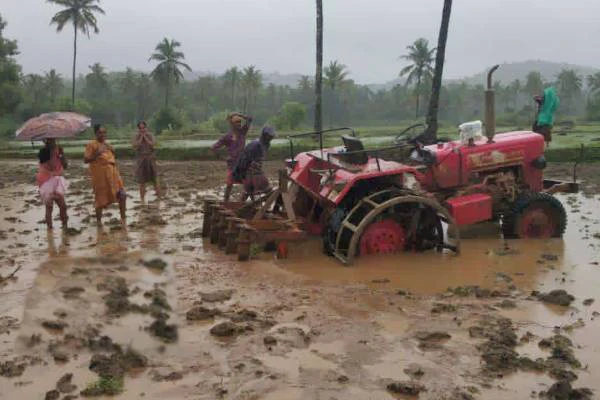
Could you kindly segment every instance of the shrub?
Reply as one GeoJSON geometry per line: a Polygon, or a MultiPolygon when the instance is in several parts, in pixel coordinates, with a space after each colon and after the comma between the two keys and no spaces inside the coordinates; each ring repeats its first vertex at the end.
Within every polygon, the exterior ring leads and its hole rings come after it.
{"type": "Polygon", "coordinates": [[[215,130],[220,133],[225,133],[229,129],[229,125],[227,121],[227,117],[229,113],[228,111],[225,111],[212,115],[209,121],[215,130]]]}
{"type": "Polygon", "coordinates": [[[178,113],[175,109],[168,107],[160,109],[154,117],[154,121],[153,125],[158,135],[164,130],[180,129],[183,125],[183,120],[182,115],[178,113]]]}
{"type": "Polygon", "coordinates": [[[306,118],[306,107],[302,104],[298,102],[286,102],[282,107],[280,113],[287,123],[287,124],[291,130],[295,130],[306,118]]]}

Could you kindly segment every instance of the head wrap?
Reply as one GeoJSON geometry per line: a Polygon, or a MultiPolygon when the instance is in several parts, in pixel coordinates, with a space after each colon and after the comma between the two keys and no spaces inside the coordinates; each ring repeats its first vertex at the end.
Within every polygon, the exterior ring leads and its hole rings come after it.
{"type": "Polygon", "coordinates": [[[261,137],[266,138],[272,139],[273,138],[276,136],[275,131],[272,127],[268,126],[264,126],[261,132],[261,137]]]}

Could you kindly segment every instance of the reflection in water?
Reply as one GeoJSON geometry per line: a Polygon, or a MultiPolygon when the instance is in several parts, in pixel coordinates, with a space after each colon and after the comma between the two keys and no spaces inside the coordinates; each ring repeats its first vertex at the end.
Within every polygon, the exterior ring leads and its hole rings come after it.
{"type": "Polygon", "coordinates": [[[161,220],[162,216],[157,202],[156,205],[143,205],[139,210],[137,224],[141,228],[139,241],[140,247],[144,250],[157,250],[161,244],[161,239],[160,230],[157,225],[147,223],[149,222],[161,220]]]}
{"type": "Polygon", "coordinates": [[[123,229],[119,226],[115,226],[108,230],[103,226],[99,226],[97,229],[97,236],[96,245],[97,255],[101,257],[112,257],[127,253],[128,250],[129,240],[127,229],[123,229]]]}
{"type": "Polygon", "coordinates": [[[47,230],[47,249],[49,257],[64,256],[69,256],[69,236],[67,232],[63,229],[57,231],[51,230],[47,230]],[[59,246],[57,248],[56,242],[55,235],[58,231],[61,241],[59,246]]]}

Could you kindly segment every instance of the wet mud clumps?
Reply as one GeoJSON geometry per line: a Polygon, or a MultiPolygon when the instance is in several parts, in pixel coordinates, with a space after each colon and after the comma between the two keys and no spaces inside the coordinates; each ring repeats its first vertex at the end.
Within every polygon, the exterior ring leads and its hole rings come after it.
{"type": "Polygon", "coordinates": [[[109,314],[118,316],[126,314],[132,310],[132,305],[128,298],[130,294],[127,284],[124,278],[118,277],[107,277],[104,283],[98,285],[97,288],[100,291],[108,291],[109,293],[103,297],[108,313],[109,314]]]}
{"type": "Polygon", "coordinates": [[[146,357],[129,347],[126,351],[116,351],[110,354],[95,354],[90,361],[89,369],[99,375],[99,380],[90,385],[80,393],[83,397],[113,396],[123,392],[125,373],[143,369],[147,367],[148,361],[146,357]]]}
{"type": "Polygon", "coordinates": [[[173,324],[167,324],[166,319],[161,318],[156,320],[146,329],[153,336],[158,338],[167,343],[175,343],[178,339],[178,329],[177,325],[173,324]]]}
{"type": "Polygon", "coordinates": [[[565,291],[566,290],[559,289],[553,290],[548,293],[539,293],[535,292],[531,294],[541,301],[545,303],[563,306],[569,306],[575,299],[575,297],[565,291]]]}
{"type": "Polygon", "coordinates": [[[151,300],[150,304],[141,305],[133,303],[128,299],[131,293],[124,278],[120,277],[107,277],[104,283],[98,285],[98,290],[109,291],[103,298],[109,315],[116,316],[122,316],[131,312],[145,314],[150,314],[157,319],[168,319],[167,311],[171,311],[171,307],[168,303],[166,293],[158,287],[144,293],[144,297],[151,300]]]}
{"type": "Polygon", "coordinates": [[[26,367],[25,363],[19,363],[15,361],[8,361],[0,363],[0,376],[8,378],[17,377],[22,375],[26,367]]]}
{"type": "Polygon", "coordinates": [[[488,298],[505,297],[508,295],[498,290],[492,290],[488,289],[475,285],[467,285],[465,286],[451,287],[447,289],[447,292],[451,293],[459,297],[469,297],[473,296],[477,298],[488,298]]]}
{"type": "Polygon", "coordinates": [[[152,290],[144,293],[144,297],[151,300],[150,304],[148,306],[144,306],[139,310],[142,312],[148,312],[154,317],[158,319],[166,319],[164,312],[171,311],[172,309],[167,300],[167,296],[165,292],[161,289],[155,286],[156,287],[152,290]]]}
{"type": "Polygon", "coordinates": [[[142,261],[142,264],[146,267],[153,270],[161,272],[165,270],[168,264],[163,260],[159,258],[155,258],[147,261],[142,261]]]}
{"type": "Polygon", "coordinates": [[[479,347],[484,363],[485,361],[484,373],[490,376],[501,377],[505,374],[515,371],[520,367],[519,354],[514,350],[518,342],[516,333],[511,320],[506,318],[502,318],[495,321],[480,321],[481,326],[473,327],[469,330],[471,337],[481,337],[489,339],[479,347]]]}
{"type": "Polygon", "coordinates": [[[186,319],[189,321],[202,321],[211,319],[221,314],[221,311],[216,308],[212,309],[201,306],[196,306],[189,310],[186,314],[186,319]]]}
{"type": "Polygon", "coordinates": [[[548,391],[542,392],[540,394],[540,398],[552,400],[587,400],[593,398],[593,393],[590,389],[586,388],[582,388],[574,389],[569,381],[559,381],[552,385],[548,391]]]}
{"type": "Polygon", "coordinates": [[[418,396],[422,392],[426,391],[426,387],[423,385],[416,382],[412,382],[397,382],[389,383],[386,387],[388,391],[394,394],[398,394],[406,396],[418,396]]]}

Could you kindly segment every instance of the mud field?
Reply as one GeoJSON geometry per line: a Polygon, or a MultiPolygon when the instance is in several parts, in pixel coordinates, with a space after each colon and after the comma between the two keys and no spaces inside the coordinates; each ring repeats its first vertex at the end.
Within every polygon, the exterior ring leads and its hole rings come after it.
{"type": "MultiPolygon", "coordinates": [[[[117,209],[112,207],[102,229],[94,225],[92,193],[82,165],[75,161],[67,176],[72,183],[68,197],[71,230],[47,232],[34,183],[35,163],[0,162],[0,399],[68,399],[111,396],[124,399],[456,399],[591,399],[600,392],[600,227],[599,203],[600,165],[583,165],[579,171],[586,190],[580,195],[561,196],[570,217],[564,240],[503,242],[493,224],[465,233],[461,255],[405,254],[396,257],[364,258],[349,269],[322,255],[318,239],[290,249],[289,259],[276,261],[271,253],[263,253],[243,264],[204,243],[200,236],[202,195],[219,192],[224,173],[222,163],[161,163],[162,173],[168,192],[163,201],[155,201],[151,191],[148,205],[141,206],[132,178],[132,163],[121,165],[129,193],[128,230],[120,229],[117,209]]],[[[552,165],[547,175],[565,179],[570,167],[552,165]]]]}

